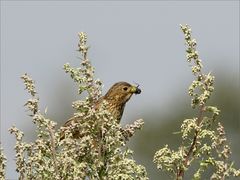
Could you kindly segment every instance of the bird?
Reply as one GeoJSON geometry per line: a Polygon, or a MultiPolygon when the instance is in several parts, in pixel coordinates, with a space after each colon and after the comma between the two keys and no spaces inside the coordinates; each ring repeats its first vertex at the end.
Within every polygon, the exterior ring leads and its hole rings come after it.
{"type": "MultiPolygon", "coordinates": [[[[93,106],[97,112],[97,109],[98,111],[105,100],[106,102],[106,108],[113,118],[117,120],[119,124],[122,117],[126,103],[129,101],[133,94],[140,94],[141,92],[141,88],[140,90],[139,85],[136,86],[131,84],[127,82],[122,81],[114,84],[111,87],[104,96],[100,97],[94,104],[93,106]]],[[[72,125],[73,123],[77,123],[78,119],[79,118],[73,117],[64,123],[63,127],[67,127],[72,125]]],[[[78,134],[80,133],[75,130],[75,132],[71,132],[74,138],[79,138],[78,134]]],[[[60,136],[60,140],[64,139],[65,138],[64,133],[63,131],[60,136]]]]}

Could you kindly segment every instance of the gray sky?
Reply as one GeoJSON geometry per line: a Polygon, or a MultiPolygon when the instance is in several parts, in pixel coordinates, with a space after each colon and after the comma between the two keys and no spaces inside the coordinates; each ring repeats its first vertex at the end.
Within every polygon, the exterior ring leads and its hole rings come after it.
{"type": "Polygon", "coordinates": [[[9,159],[7,177],[13,180],[16,176],[13,164],[15,139],[8,132],[8,128],[14,124],[26,133],[27,138],[34,136],[29,129],[34,127],[25,113],[23,106],[28,96],[19,77],[25,72],[29,73],[36,82],[42,108],[48,107],[49,116],[60,124],[72,114],[71,102],[78,98],[71,78],[62,71],[63,64],[68,62],[76,67],[79,63],[76,52],[78,39],[77,33],[83,31],[88,32],[90,48],[90,59],[96,68],[96,74],[104,83],[104,93],[114,82],[121,81],[136,82],[140,84],[143,91],[141,95],[132,98],[125,111],[122,123],[141,118],[147,108],[164,113],[169,108],[169,104],[178,97],[183,98],[187,97],[186,90],[192,79],[191,73],[185,58],[185,49],[183,35],[178,25],[187,23],[192,26],[193,36],[197,39],[199,52],[207,71],[215,73],[222,72],[232,78],[232,80],[238,82],[239,72],[239,1],[233,1],[179,1],[162,1],[100,2],[94,1],[90,2],[64,1],[60,2],[1,1],[1,140],[6,154],[9,159]]]}

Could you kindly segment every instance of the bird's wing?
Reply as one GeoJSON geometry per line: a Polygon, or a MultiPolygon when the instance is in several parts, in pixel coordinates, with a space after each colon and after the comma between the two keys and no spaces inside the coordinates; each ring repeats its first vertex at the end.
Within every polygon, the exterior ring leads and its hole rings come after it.
{"type": "Polygon", "coordinates": [[[63,126],[66,127],[72,124],[73,122],[74,124],[77,120],[77,117],[71,117],[71,118],[67,120],[63,126]]]}
{"type": "MultiPolygon", "coordinates": [[[[75,123],[77,123],[78,119],[77,117],[70,117],[72,118],[68,119],[67,123],[66,121],[65,124],[64,123],[63,127],[67,127],[75,123]]],[[[64,139],[65,137],[65,130],[63,130],[62,132],[61,130],[60,136],[60,140],[64,139]]],[[[75,132],[71,132],[73,133],[73,137],[77,132],[73,131],[75,132]]]]}
{"type": "Polygon", "coordinates": [[[94,109],[97,110],[99,109],[101,104],[104,99],[104,96],[100,97],[94,104],[94,109]]]}
{"type": "MultiPolygon", "coordinates": [[[[73,124],[78,122],[79,118],[80,117],[72,117],[66,121],[63,126],[63,127],[67,127],[73,124]]],[[[105,97],[100,97],[94,104],[94,109],[96,109],[96,110],[100,108],[101,103],[104,98],[105,97]]],[[[64,129],[61,133],[60,138],[60,140],[64,139],[65,130],[64,132],[64,129]]],[[[73,132],[73,134],[77,133],[78,132],[73,132]]]]}

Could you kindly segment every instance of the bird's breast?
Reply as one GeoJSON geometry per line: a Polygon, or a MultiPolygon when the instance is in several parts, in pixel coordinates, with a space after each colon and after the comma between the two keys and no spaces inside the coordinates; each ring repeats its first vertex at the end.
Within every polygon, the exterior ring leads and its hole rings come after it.
{"type": "Polygon", "coordinates": [[[113,104],[109,104],[109,105],[108,109],[111,114],[114,118],[118,120],[119,123],[120,121],[124,110],[125,104],[121,105],[113,104]]]}

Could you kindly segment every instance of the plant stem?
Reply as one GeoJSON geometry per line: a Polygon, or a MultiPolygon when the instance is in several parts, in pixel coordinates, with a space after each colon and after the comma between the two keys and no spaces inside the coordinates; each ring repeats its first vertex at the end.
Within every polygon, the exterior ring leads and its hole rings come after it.
{"type": "Polygon", "coordinates": [[[50,134],[51,148],[53,159],[54,164],[54,168],[56,172],[57,175],[59,175],[58,167],[57,166],[56,152],[55,148],[56,150],[54,135],[52,128],[53,127],[48,126],[49,134],[50,134]]]}
{"type": "MultiPolygon", "coordinates": [[[[185,167],[189,166],[189,159],[192,158],[193,158],[194,153],[194,149],[195,149],[198,137],[199,131],[200,130],[195,129],[195,133],[190,147],[188,151],[183,164],[184,166],[185,167]]],[[[205,108],[205,105],[201,105],[199,108],[199,112],[197,120],[197,126],[199,126],[202,121],[203,117],[203,113],[205,108]]],[[[184,169],[184,168],[181,168],[177,174],[176,180],[180,180],[183,179],[185,170],[184,169]]]]}

